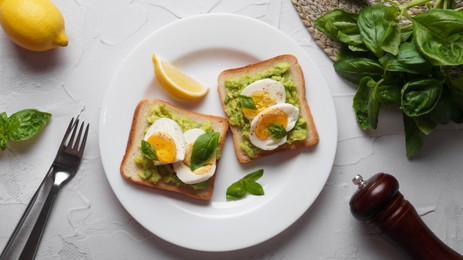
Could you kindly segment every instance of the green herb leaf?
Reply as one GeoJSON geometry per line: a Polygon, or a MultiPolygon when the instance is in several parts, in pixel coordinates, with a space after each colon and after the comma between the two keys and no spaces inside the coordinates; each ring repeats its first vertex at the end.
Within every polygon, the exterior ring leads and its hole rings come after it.
{"type": "Polygon", "coordinates": [[[228,201],[238,200],[244,198],[247,194],[256,195],[261,196],[259,195],[264,195],[264,191],[262,186],[259,183],[255,182],[263,176],[263,169],[260,169],[250,173],[232,184],[228,187],[226,193],[226,197],[228,201]]]}
{"type": "Polygon", "coordinates": [[[243,95],[239,95],[238,97],[239,97],[241,104],[244,108],[255,110],[257,109],[255,105],[254,101],[251,97],[243,95]]]}
{"type": "Polygon", "coordinates": [[[366,51],[368,50],[364,44],[361,36],[359,30],[357,23],[358,14],[354,13],[347,12],[339,9],[335,9],[327,13],[319,18],[315,21],[315,25],[319,30],[332,39],[339,41],[348,45],[351,50],[356,51],[366,51]]]}
{"type": "Polygon", "coordinates": [[[402,111],[409,117],[415,117],[423,115],[428,113],[433,110],[440,98],[444,82],[440,80],[434,79],[421,79],[423,80],[418,80],[407,83],[402,89],[401,106],[402,111]]]}
{"type": "Polygon", "coordinates": [[[425,59],[416,48],[415,44],[412,42],[405,42],[400,46],[398,55],[387,54],[380,59],[381,65],[382,63],[386,71],[405,72],[417,74],[429,74],[434,66],[425,59]]]}
{"type": "Polygon", "coordinates": [[[287,134],[286,129],[281,125],[279,125],[271,124],[268,129],[271,135],[272,139],[279,139],[284,138],[287,134]]]}
{"type": "Polygon", "coordinates": [[[192,149],[190,169],[193,171],[202,166],[209,160],[214,153],[217,147],[219,142],[220,134],[216,132],[206,132],[198,137],[195,142],[192,149]]]}
{"type": "Polygon", "coordinates": [[[9,138],[8,137],[7,129],[8,125],[8,118],[6,113],[5,112],[1,112],[3,113],[0,113],[0,151],[1,151],[5,150],[6,146],[7,143],[9,138]]]}
{"type": "Polygon", "coordinates": [[[155,148],[148,142],[144,140],[142,140],[141,143],[141,149],[144,157],[150,160],[158,160],[158,157],[157,157],[155,148]]]}
{"type": "Polygon", "coordinates": [[[247,194],[247,190],[246,189],[243,181],[237,181],[228,187],[226,193],[226,199],[230,201],[234,200],[238,200],[243,198],[247,194]]]}
{"type": "Polygon", "coordinates": [[[452,99],[455,102],[459,105],[462,110],[463,108],[463,75],[459,77],[454,79],[452,78],[449,79],[449,83],[448,85],[450,93],[451,93],[452,99]]]}
{"type": "Polygon", "coordinates": [[[463,13],[454,10],[434,9],[417,15],[411,20],[414,26],[413,35],[415,41],[418,49],[421,54],[434,65],[446,66],[447,65],[459,65],[463,64],[463,13]]]}
{"type": "Polygon", "coordinates": [[[353,105],[358,125],[364,130],[376,128],[380,107],[396,107],[402,110],[406,135],[406,148],[408,157],[415,155],[423,146],[423,136],[429,134],[440,124],[446,124],[450,122],[463,123],[463,52],[463,12],[458,9],[456,0],[436,1],[431,10],[415,15],[408,12],[410,8],[432,2],[418,0],[400,4],[392,4],[387,0],[378,0],[376,5],[363,8],[356,14],[336,9],[323,15],[315,22],[318,29],[332,39],[342,43],[340,51],[333,66],[338,75],[358,86],[353,105]],[[357,20],[357,29],[352,23],[357,20]],[[360,38],[364,44],[358,43],[360,38]],[[405,23],[401,22],[408,19],[405,23]]]}
{"type": "MultiPolygon", "coordinates": [[[[450,90],[445,86],[444,86],[439,100],[434,108],[426,117],[434,124],[434,128],[438,124],[447,124],[451,122],[449,121],[461,122],[463,116],[463,112],[458,103],[453,101],[450,90]]],[[[429,132],[424,134],[430,134],[430,130],[429,132]]]]}
{"type": "Polygon", "coordinates": [[[347,12],[343,10],[339,9],[335,9],[319,17],[315,22],[315,26],[322,32],[329,37],[334,40],[338,40],[338,33],[342,32],[346,34],[358,33],[359,31],[357,23],[358,14],[354,13],[347,12]]]}
{"type": "Polygon", "coordinates": [[[409,158],[417,154],[422,147],[423,145],[423,140],[422,133],[417,126],[414,120],[406,115],[404,114],[403,113],[404,128],[405,132],[406,152],[407,157],[409,158]]]}
{"type": "Polygon", "coordinates": [[[8,125],[7,130],[8,136],[10,140],[19,141],[26,140],[39,133],[46,125],[51,117],[51,113],[42,112],[35,109],[26,109],[17,112],[11,115],[8,119],[8,125]]]}
{"type": "Polygon", "coordinates": [[[389,107],[395,107],[400,106],[401,96],[401,90],[404,84],[404,79],[400,76],[403,74],[397,73],[389,73],[382,79],[384,80],[380,81],[376,87],[376,97],[378,101],[382,106],[389,107]]]}
{"type": "Polygon", "coordinates": [[[393,54],[397,54],[401,39],[400,32],[397,22],[398,9],[395,7],[388,7],[383,4],[378,4],[363,9],[359,12],[358,21],[359,30],[365,44],[378,58],[382,57],[385,51],[393,54]]]}
{"type": "Polygon", "coordinates": [[[245,182],[247,192],[252,195],[258,195],[256,196],[264,195],[264,191],[262,186],[259,183],[255,182],[245,182]]]}
{"type": "Polygon", "coordinates": [[[244,179],[247,181],[255,182],[256,181],[262,177],[264,172],[264,170],[262,169],[260,169],[250,173],[243,178],[244,179]]]}
{"type": "Polygon", "coordinates": [[[400,34],[401,42],[405,43],[409,39],[413,32],[413,26],[409,25],[405,26],[402,26],[400,32],[400,34]]]}
{"type": "Polygon", "coordinates": [[[362,78],[366,77],[370,77],[378,81],[382,76],[384,72],[382,65],[380,63],[369,58],[353,57],[346,58],[337,60],[334,64],[334,68],[337,73],[342,77],[347,80],[353,83],[358,84],[362,78]]]}
{"type": "Polygon", "coordinates": [[[378,117],[380,105],[377,99],[376,95],[376,91],[377,83],[373,79],[369,77],[364,77],[360,82],[359,87],[354,97],[353,106],[354,110],[356,114],[357,121],[361,128],[365,130],[368,129],[374,129],[377,127],[378,117]]]}

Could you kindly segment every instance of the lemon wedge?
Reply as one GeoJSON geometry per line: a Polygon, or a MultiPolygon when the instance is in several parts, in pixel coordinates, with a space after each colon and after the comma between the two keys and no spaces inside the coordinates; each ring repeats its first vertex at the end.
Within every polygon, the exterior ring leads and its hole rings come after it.
{"type": "Polygon", "coordinates": [[[154,63],[155,71],[156,78],[164,89],[171,95],[177,98],[185,100],[192,100],[199,99],[203,97],[208,93],[209,88],[187,75],[179,69],[171,64],[167,62],[155,54],[153,54],[152,58],[154,63]]]}

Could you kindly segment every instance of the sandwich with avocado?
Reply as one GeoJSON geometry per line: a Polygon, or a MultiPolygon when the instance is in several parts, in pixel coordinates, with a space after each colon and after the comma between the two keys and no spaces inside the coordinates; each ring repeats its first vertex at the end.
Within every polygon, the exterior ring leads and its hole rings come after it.
{"type": "Polygon", "coordinates": [[[285,54],[242,67],[225,70],[218,75],[218,90],[223,108],[228,118],[233,137],[235,153],[239,163],[246,163],[258,158],[282,151],[318,145],[319,137],[306,97],[306,87],[303,73],[296,57],[290,54],[285,54]]]}
{"type": "Polygon", "coordinates": [[[202,200],[209,200],[213,194],[215,177],[221,153],[229,126],[228,121],[224,118],[216,116],[202,114],[186,110],[161,100],[141,100],[135,110],[125,154],[120,167],[121,176],[131,183],[161,190],[179,193],[202,200]]]}

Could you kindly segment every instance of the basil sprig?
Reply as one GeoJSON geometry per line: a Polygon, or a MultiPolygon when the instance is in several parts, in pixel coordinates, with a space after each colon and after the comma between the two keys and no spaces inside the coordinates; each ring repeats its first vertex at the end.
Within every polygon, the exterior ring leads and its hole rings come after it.
{"type": "Polygon", "coordinates": [[[264,195],[264,190],[260,183],[255,182],[262,177],[264,172],[263,168],[250,173],[229,186],[226,191],[226,200],[231,201],[238,200],[244,198],[248,194],[259,196],[264,195]]]}
{"type": "Polygon", "coordinates": [[[40,132],[47,124],[51,118],[51,114],[46,112],[42,112],[35,109],[25,109],[12,114],[9,118],[5,112],[0,113],[0,151],[5,150],[8,141],[23,141],[28,139],[34,136],[40,132]]]}
{"type": "Polygon", "coordinates": [[[315,21],[316,27],[327,36],[343,45],[334,63],[335,72],[343,78],[355,84],[357,91],[353,99],[353,105],[358,125],[364,130],[376,129],[378,122],[378,116],[381,108],[398,108],[402,111],[405,136],[405,147],[407,158],[416,155],[422,147],[424,136],[429,135],[439,124],[458,123],[463,122],[463,36],[463,13],[454,0],[442,0],[438,1],[424,0],[406,1],[402,4],[397,1],[381,0],[374,5],[366,7],[355,13],[348,12],[337,9],[326,13],[315,21]],[[425,4],[430,10],[414,15],[407,12],[410,8],[425,4]]]}
{"type": "Polygon", "coordinates": [[[158,159],[155,148],[148,142],[144,140],[142,140],[141,143],[141,149],[144,157],[150,160],[155,160],[157,161],[158,159]]]}
{"type": "Polygon", "coordinates": [[[248,109],[257,110],[256,106],[253,99],[251,97],[243,95],[239,95],[240,102],[243,107],[248,109]]]}
{"type": "Polygon", "coordinates": [[[193,145],[192,153],[191,156],[190,169],[193,171],[204,165],[211,157],[215,151],[218,146],[220,134],[216,132],[208,132],[203,134],[198,137],[193,145]]]}
{"type": "Polygon", "coordinates": [[[284,138],[287,134],[286,129],[281,125],[271,124],[268,128],[269,131],[271,135],[272,139],[279,139],[284,138]]]}

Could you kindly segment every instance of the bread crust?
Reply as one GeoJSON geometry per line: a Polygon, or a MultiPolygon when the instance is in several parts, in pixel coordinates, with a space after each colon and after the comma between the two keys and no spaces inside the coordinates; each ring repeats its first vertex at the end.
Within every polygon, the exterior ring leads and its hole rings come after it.
{"type": "Polygon", "coordinates": [[[142,170],[139,166],[135,164],[134,159],[139,153],[139,145],[144,136],[145,127],[149,126],[147,120],[151,108],[156,105],[164,104],[172,114],[186,116],[199,123],[211,121],[213,129],[220,134],[219,145],[218,143],[219,151],[223,149],[225,139],[229,126],[228,122],[225,118],[217,116],[202,114],[180,108],[174,105],[158,99],[152,100],[144,99],[140,101],[135,109],[126,149],[120,168],[120,172],[123,178],[131,183],[151,188],[173,192],[180,193],[190,197],[202,200],[209,200],[213,193],[215,179],[217,172],[219,160],[216,161],[217,165],[215,174],[209,180],[209,184],[207,188],[202,190],[195,190],[188,186],[178,186],[165,183],[161,181],[157,184],[151,183],[141,178],[138,173],[142,170]]]}
{"type": "Polygon", "coordinates": [[[307,126],[309,134],[305,140],[293,142],[291,145],[285,144],[273,150],[267,151],[261,150],[255,158],[249,157],[245,152],[240,149],[240,145],[242,142],[241,130],[238,126],[230,125],[230,128],[233,135],[233,140],[235,153],[237,160],[241,163],[246,163],[258,158],[270,155],[279,152],[287,150],[292,150],[304,147],[311,147],[317,145],[319,141],[319,136],[306,98],[305,79],[301,68],[296,57],[291,54],[284,54],[272,58],[248,65],[242,67],[229,69],[221,72],[218,77],[218,91],[223,109],[226,113],[225,97],[227,96],[225,86],[225,79],[237,79],[246,74],[250,75],[254,75],[261,71],[272,68],[277,64],[284,61],[289,62],[290,66],[289,72],[292,81],[296,84],[299,101],[301,107],[300,111],[301,115],[307,122],[307,126]]]}

